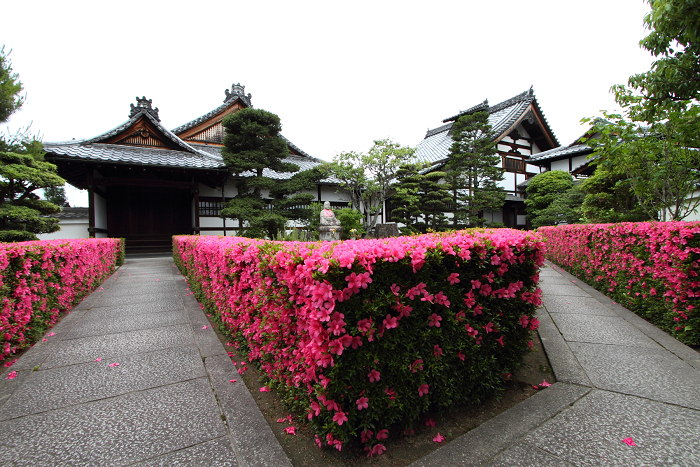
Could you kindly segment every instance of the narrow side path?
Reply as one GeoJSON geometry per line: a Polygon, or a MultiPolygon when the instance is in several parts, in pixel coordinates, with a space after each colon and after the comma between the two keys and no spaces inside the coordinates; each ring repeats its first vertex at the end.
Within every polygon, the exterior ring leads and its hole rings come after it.
{"type": "Polygon", "coordinates": [[[0,379],[0,466],[110,465],[167,466],[175,465],[204,466],[291,465],[242,381],[229,383],[239,375],[171,258],[131,259],[68,315],[10,368],[19,374],[14,380],[0,379]]]}
{"type": "Polygon", "coordinates": [[[537,314],[541,322],[539,334],[558,382],[552,386],[416,462],[412,466],[553,466],[678,466],[697,467],[700,463],[700,354],[679,342],[576,278],[549,263],[540,273],[544,304],[537,314]],[[631,437],[635,447],[622,442],[631,437]]]}

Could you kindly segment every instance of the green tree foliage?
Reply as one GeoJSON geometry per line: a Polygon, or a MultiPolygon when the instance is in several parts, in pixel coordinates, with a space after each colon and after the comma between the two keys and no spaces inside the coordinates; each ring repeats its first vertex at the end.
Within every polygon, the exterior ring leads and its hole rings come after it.
{"type": "Polygon", "coordinates": [[[357,210],[353,209],[351,205],[350,205],[339,210],[336,214],[337,219],[340,221],[342,229],[341,234],[341,239],[347,239],[352,236],[359,237],[365,233],[364,227],[363,225],[364,215],[357,210]]]}
{"type": "Polygon", "coordinates": [[[404,164],[397,173],[397,181],[394,187],[395,193],[392,198],[394,208],[392,212],[392,220],[403,225],[400,229],[401,233],[405,235],[416,233],[425,233],[430,229],[434,231],[446,230],[449,224],[445,212],[451,210],[452,196],[447,185],[443,181],[446,176],[445,172],[439,171],[426,171],[426,167],[421,164],[404,164]]]}
{"type": "Polygon", "coordinates": [[[4,44],[0,50],[0,123],[6,122],[9,118],[11,114],[20,109],[24,102],[24,98],[20,94],[23,89],[22,83],[19,81],[19,77],[17,73],[13,73],[11,62],[9,58],[10,52],[5,52],[4,44]]]}
{"type": "Polygon", "coordinates": [[[583,198],[583,194],[575,185],[572,175],[565,171],[555,170],[538,174],[527,182],[525,205],[528,219],[535,228],[546,225],[556,225],[560,223],[578,223],[581,217],[580,208],[583,198]]]}
{"type": "Polygon", "coordinates": [[[221,212],[221,217],[234,219],[238,221],[240,236],[276,238],[279,231],[284,229],[289,220],[296,219],[308,222],[311,212],[309,205],[314,196],[303,191],[313,189],[322,176],[321,172],[317,170],[299,172],[298,165],[284,161],[290,153],[285,139],[280,135],[281,123],[278,116],[265,110],[248,108],[228,116],[221,122],[226,131],[222,153],[224,161],[231,172],[239,178],[236,185],[238,194],[226,204],[221,212]],[[289,180],[274,179],[264,175],[265,168],[280,174],[294,173],[289,180]]]}
{"type": "Polygon", "coordinates": [[[643,110],[643,99],[628,89],[617,88],[616,100],[623,106],[624,114],[605,114],[607,122],[600,120],[594,124],[594,129],[601,134],[600,139],[592,139],[587,143],[595,149],[594,154],[601,158],[599,165],[613,167],[623,173],[641,208],[650,220],[682,220],[693,212],[700,203],[700,199],[688,200],[696,189],[699,178],[700,149],[700,106],[688,105],[686,109],[658,106],[653,115],[643,110]]]}
{"type": "MultiPolygon", "coordinates": [[[[57,175],[56,166],[44,161],[41,142],[32,137],[27,129],[8,136],[0,134],[0,211],[0,242],[11,242],[37,240],[36,234],[55,232],[59,230],[58,219],[43,216],[60,212],[60,207],[48,201],[41,200],[34,190],[63,186],[66,181],[57,175]]],[[[0,51],[0,123],[5,123],[12,113],[21,107],[24,99],[18,95],[23,90],[17,74],[12,72],[11,64],[3,47],[0,51]]]]}
{"type": "Polygon", "coordinates": [[[452,129],[453,142],[448,159],[444,167],[445,181],[449,186],[452,193],[452,202],[454,206],[453,228],[482,225],[485,223],[484,212],[493,212],[501,209],[505,201],[505,193],[497,184],[504,179],[504,170],[501,165],[501,158],[498,156],[493,132],[489,123],[487,111],[461,116],[455,123],[452,129]]]}
{"type": "Polygon", "coordinates": [[[658,58],[647,72],[631,76],[629,80],[630,86],[641,91],[646,109],[653,112],[656,105],[662,103],[677,102],[682,109],[684,101],[692,100],[696,101],[700,100],[700,0],[647,0],[653,9],[645,18],[645,25],[651,31],[639,44],[658,58]]]}
{"type": "Polygon", "coordinates": [[[65,188],[61,186],[56,186],[54,187],[49,187],[44,189],[44,198],[51,203],[61,207],[71,207],[67,199],[65,188]]]}
{"type": "Polygon", "coordinates": [[[347,152],[336,155],[331,163],[325,167],[326,172],[338,180],[341,188],[351,193],[352,206],[357,208],[367,216],[365,223],[365,229],[370,232],[376,224],[385,202],[390,195],[391,187],[401,166],[410,161],[416,149],[402,146],[388,139],[375,141],[368,153],[347,152]]]}
{"type": "Polygon", "coordinates": [[[608,163],[604,163],[599,158],[590,163],[597,165],[594,174],[582,182],[580,186],[585,195],[581,208],[584,219],[590,223],[638,222],[648,220],[647,214],[643,210],[633,192],[628,179],[621,167],[616,167],[608,163]]]}

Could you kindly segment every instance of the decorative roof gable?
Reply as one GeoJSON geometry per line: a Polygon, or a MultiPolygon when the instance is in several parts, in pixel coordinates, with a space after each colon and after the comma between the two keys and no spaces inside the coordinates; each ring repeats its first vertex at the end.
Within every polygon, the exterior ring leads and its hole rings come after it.
{"type": "Polygon", "coordinates": [[[249,93],[245,95],[245,87],[239,83],[232,85],[231,90],[226,89],[224,103],[215,109],[191,121],[172,130],[172,132],[184,140],[196,144],[208,144],[223,145],[224,128],[221,124],[224,117],[245,108],[253,108],[251,101],[252,95],[249,93]]]}
{"type": "Polygon", "coordinates": [[[510,134],[521,124],[526,127],[529,133],[535,133],[534,139],[542,149],[549,149],[559,145],[544,116],[534,95],[532,86],[530,89],[509,99],[490,107],[487,100],[455,115],[443,120],[444,125],[427,131],[425,138],[417,146],[416,157],[420,160],[428,162],[437,162],[443,160],[448,156],[452,143],[451,130],[455,121],[463,116],[482,111],[489,112],[489,122],[495,134],[495,140],[499,141],[510,134]]]}

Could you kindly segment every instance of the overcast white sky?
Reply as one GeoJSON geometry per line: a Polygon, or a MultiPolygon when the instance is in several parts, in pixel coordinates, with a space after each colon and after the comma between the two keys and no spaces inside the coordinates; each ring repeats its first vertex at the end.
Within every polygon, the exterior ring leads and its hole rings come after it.
{"type": "MultiPolygon", "coordinates": [[[[6,125],[12,131],[29,124],[49,142],[94,137],[126,121],[135,96],[147,96],[159,110],[162,123],[168,128],[179,126],[221,105],[225,89],[240,81],[252,95],[253,106],[279,114],[285,136],[312,156],[328,160],[341,151],[367,151],[375,139],[390,137],[404,145],[416,146],[428,129],[441,125],[442,120],[487,99],[492,106],[534,86],[535,95],[560,144],[568,145],[585,131],[578,121],[616,107],[608,88],[614,84],[625,84],[631,74],[648,70],[653,58],[637,44],[644,35],[643,18],[649,7],[644,0],[588,0],[584,2],[560,0],[422,1],[205,1],[24,1],[4,2],[0,43],[13,50],[10,59],[25,88],[28,102],[6,125]]],[[[86,199],[69,192],[72,205],[86,205],[86,199]]]]}

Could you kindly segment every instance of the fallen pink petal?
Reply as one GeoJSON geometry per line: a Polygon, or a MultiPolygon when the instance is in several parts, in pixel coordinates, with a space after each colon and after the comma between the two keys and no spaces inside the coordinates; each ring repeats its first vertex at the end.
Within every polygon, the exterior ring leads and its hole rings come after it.
{"type": "Polygon", "coordinates": [[[13,372],[10,372],[6,378],[6,379],[11,380],[17,377],[18,376],[16,371],[11,371],[13,372]]]}
{"type": "Polygon", "coordinates": [[[545,380],[543,380],[543,382],[538,386],[543,387],[547,387],[551,386],[551,383],[549,383],[545,380]]]}
{"type": "Polygon", "coordinates": [[[431,418],[428,418],[425,423],[426,426],[430,427],[434,427],[436,426],[436,422],[431,418]]]}
{"type": "Polygon", "coordinates": [[[633,447],[636,446],[636,445],[632,437],[629,437],[622,440],[625,444],[626,444],[633,447]]]}
{"type": "Polygon", "coordinates": [[[202,330],[208,329],[208,325],[207,327],[206,325],[202,327],[202,330]]]}
{"type": "Polygon", "coordinates": [[[284,430],[287,434],[296,435],[295,428],[294,426],[291,426],[284,429],[284,430]]]}
{"type": "Polygon", "coordinates": [[[48,339],[44,338],[43,337],[42,341],[48,341],[48,339]]]}
{"type": "Polygon", "coordinates": [[[6,362],[5,362],[3,366],[6,367],[11,367],[17,360],[18,359],[14,359],[14,360],[6,362]]]}
{"type": "Polygon", "coordinates": [[[443,442],[445,438],[439,432],[433,439],[434,442],[439,443],[443,442]]]}
{"type": "Polygon", "coordinates": [[[231,379],[230,381],[229,379],[229,382],[234,383],[238,380],[235,379],[231,379]]]}
{"type": "Polygon", "coordinates": [[[47,334],[47,337],[50,337],[55,335],[55,332],[52,331],[51,333],[47,334]]]}
{"type": "Polygon", "coordinates": [[[120,363],[114,362],[116,363],[109,364],[109,367],[115,367],[120,366],[120,363]]]}
{"type": "Polygon", "coordinates": [[[268,386],[264,386],[262,387],[261,387],[259,391],[262,392],[270,392],[270,388],[268,386]]]}
{"type": "Polygon", "coordinates": [[[102,359],[98,357],[98,358],[95,359],[96,362],[100,362],[102,359]]]}

